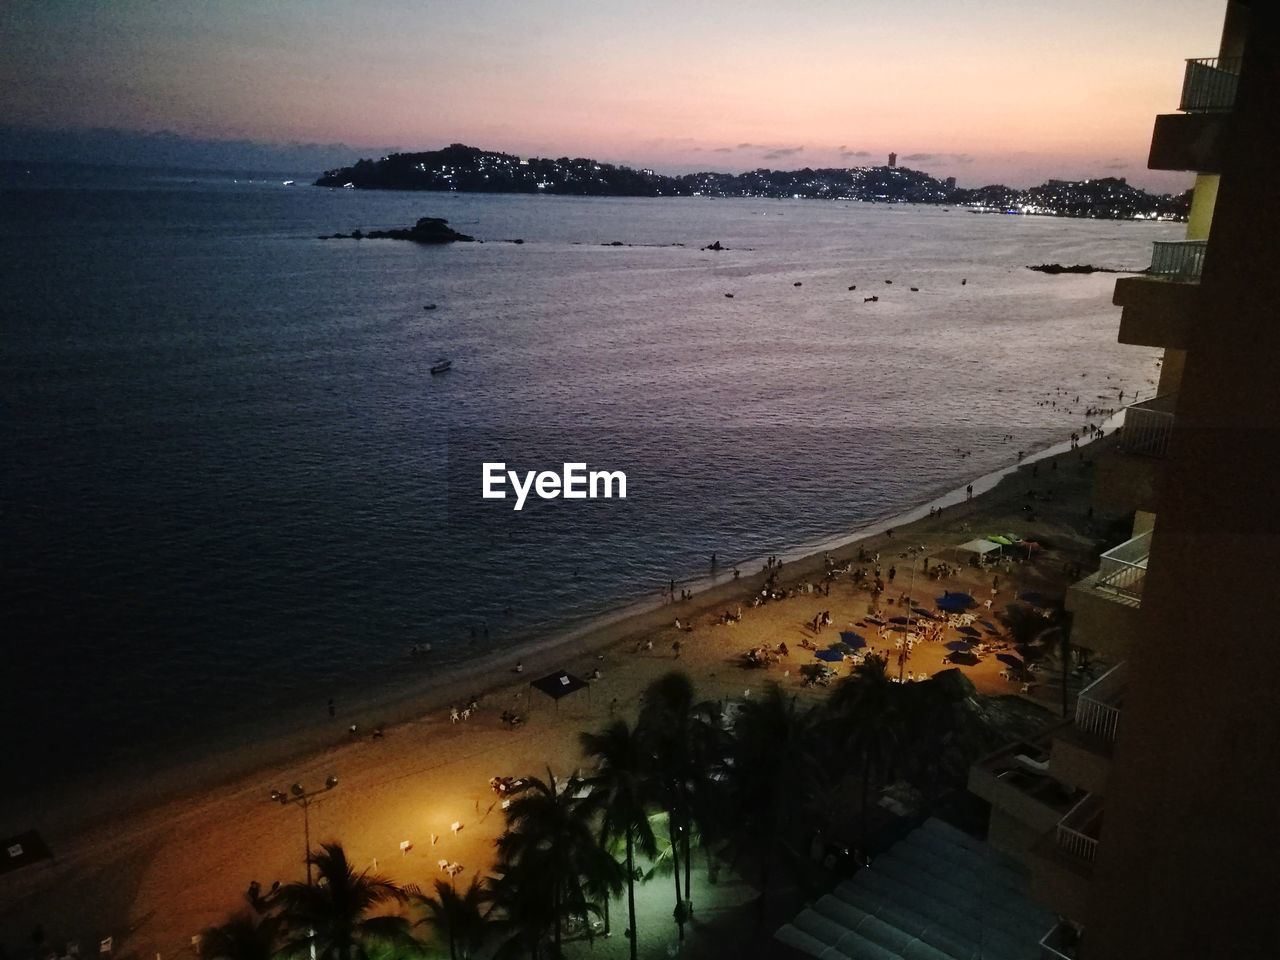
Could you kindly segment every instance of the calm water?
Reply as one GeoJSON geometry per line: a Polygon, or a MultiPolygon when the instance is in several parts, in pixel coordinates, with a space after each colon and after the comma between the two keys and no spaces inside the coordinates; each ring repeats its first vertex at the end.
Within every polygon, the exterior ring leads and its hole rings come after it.
{"type": "Polygon", "coordinates": [[[666,580],[705,574],[709,554],[740,563],[858,527],[1063,436],[1083,423],[1082,407],[1121,388],[1151,391],[1154,351],[1116,345],[1110,276],[1047,277],[1022,268],[1043,261],[1145,266],[1151,240],[1179,236],[1178,225],[1067,221],[824,202],[576,199],[355,193],[267,183],[151,181],[132,187],[0,191],[0,374],[4,607],[3,717],[8,739],[0,779],[22,788],[54,770],[102,766],[153,748],[263,721],[277,710],[342,696],[508,646],[629,601],[656,597],[666,580]],[[628,501],[533,504],[520,514],[479,496],[482,458],[532,470],[574,459],[628,472],[628,501]],[[317,241],[317,234],[408,224],[432,214],[487,242],[432,249],[388,241],[317,241]],[[1083,399],[1072,415],[1044,404],[1058,386],[1083,399]],[[407,658],[407,648],[428,639],[437,650],[429,664],[407,658]],[[427,369],[439,355],[454,358],[453,373],[432,378],[427,369]],[[698,251],[718,239],[728,252],[698,251]]]}

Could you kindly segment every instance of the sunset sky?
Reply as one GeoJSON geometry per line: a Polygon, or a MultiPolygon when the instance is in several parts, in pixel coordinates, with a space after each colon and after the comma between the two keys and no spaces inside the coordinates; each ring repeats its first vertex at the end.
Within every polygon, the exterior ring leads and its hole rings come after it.
{"type": "Polygon", "coordinates": [[[60,129],[109,127],[221,139],[351,144],[367,153],[464,143],[526,155],[587,156],[670,172],[865,165],[897,150],[900,162],[972,186],[999,180],[1019,187],[1051,177],[1126,176],[1139,185],[1180,190],[1191,178],[1144,169],[1154,115],[1176,109],[1185,57],[1215,56],[1224,0],[796,0],[792,2],[497,0],[200,0],[8,0],[0,5],[0,124],[60,129]]]}

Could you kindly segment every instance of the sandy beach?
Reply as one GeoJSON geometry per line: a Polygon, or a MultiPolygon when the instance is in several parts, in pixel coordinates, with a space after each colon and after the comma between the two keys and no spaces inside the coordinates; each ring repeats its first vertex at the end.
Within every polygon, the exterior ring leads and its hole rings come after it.
{"type": "MultiPolygon", "coordinates": [[[[1103,440],[1074,451],[1050,452],[975,481],[972,501],[961,488],[841,543],[782,558],[781,585],[798,589],[795,597],[751,607],[768,574],[758,566],[736,578],[722,566],[687,599],[630,612],[531,648],[516,649],[476,666],[445,671],[416,687],[383,692],[355,709],[343,703],[334,716],[288,718],[294,733],[154,770],[145,766],[0,809],[4,834],[40,829],[55,859],[0,876],[0,943],[23,943],[34,924],[42,924],[52,942],[79,941],[81,949],[111,935],[118,956],[191,956],[191,936],[244,906],[243,891],[255,879],[264,885],[299,878],[304,847],[302,811],[271,802],[268,792],[298,782],[315,789],[332,773],[340,782],[310,807],[311,840],[341,839],[354,862],[372,865],[400,882],[430,883],[441,859],[462,864],[461,882],[486,870],[503,819],[487,780],[494,775],[567,774],[579,766],[578,732],[600,726],[611,714],[633,716],[641,690],[671,668],[689,672],[703,699],[739,699],[773,680],[803,698],[820,698],[825,688],[802,686],[799,667],[814,660],[802,641],[825,647],[844,629],[855,629],[878,651],[893,647],[865,618],[876,604],[867,588],[844,574],[832,581],[829,594],[805,591],[804,584],[820,584],[828,564],[842,567],[866,551],[897,572],[880,603],[888,616],[907,611],[887,602],[906,592],[926,608],[946,589],[988,598],[994,573],[1001,576],[993,613],[1027,589],[1061,596],[1073,565],[1085,564],[1108,518],[1088,509],[1092,477],[1088,461],[1111,441],[1103,440]],[[1008,532],[1041,535],[1051,547],[1033,561],[988,571],[965,567],[943,581],[925,578],[924,562],[957,561],[950,548],[975,537],[1008,532]],[[560,667],[584,678],[600,673],[589,689],[556,703],[529,687],[530,681],[560,667]],[[744,668],[741,657],[749,648],[786,643],[790,654],[768,670],[744,668]],[[449,711],[475,693],[481,706],[468,720],[452,723],[449,711]],[[832,624],[816,637],[808,624],[822,611],[830,611],[832,624]],[[523,725],[511,730],[499,718],[508,709],[525,716],[523,725]],[[741,621],[718,624],[721,614],[741,608],[741,621]],[[1031,524],[1023,507],[1030,502],[1038,515],[1031,524]],[[1027,500],[1030,489],[1052,500],[1027,500]],[[693,630],[676,630],[676,618],[693,630]]],[[[989,655],[964,671],[982,693],[1023,694],[1057,710],[1057,680],[1046,674],[1028,690],[1001,676],[1002,664],[989,655]]],[[[947,649],[939,642],[917,644],[903,670],[926,676],[943,668],[947,649]]]]}

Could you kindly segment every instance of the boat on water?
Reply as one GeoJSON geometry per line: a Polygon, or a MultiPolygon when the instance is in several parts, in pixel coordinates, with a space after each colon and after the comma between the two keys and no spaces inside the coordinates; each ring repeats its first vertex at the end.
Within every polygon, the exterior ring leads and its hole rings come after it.
{"type": "Polygon", "coordinates": [[[430,373],[434,375],[443,373],[451,370],[452,362],[450,359],[444,359],[442,358],[430,367],[430,373]]]}

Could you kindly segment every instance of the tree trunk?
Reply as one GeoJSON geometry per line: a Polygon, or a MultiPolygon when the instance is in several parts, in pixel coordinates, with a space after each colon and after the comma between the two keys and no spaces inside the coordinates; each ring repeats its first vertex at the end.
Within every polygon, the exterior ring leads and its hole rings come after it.
{"type": "Polygon", "coordinates": [[[636,928],[634,857],[634,843],[632,830],[629,825],[626,832],[626,847],[628,912],[630,940],[630,954],[631,960],[638,960],[638,940],[636,928]]]}
{"type": "MultiPolygon", "coordinates": [[[[682,903],[681,892],[679,854],[679,847],[675,831],[675,816],[669,811],[668,816],[668,834],[671,847],[673,871],[673,876],[675,887],[677,915],[682,903]]],[[[684,941],[684,925],[682,920],[677,919],[679,941],[684,941]]]]}
{"type": "Polygon", "coordinates": [[[864,756],[862,767],[862,779],[861,796],[860,817],[861,825],[860,829],[863,852],[865,856],[868,836],[868,811],[869,789],[870,761],[869,756],[864,756]]]}
{"type": "Polygon", "coordinates": [[[684,896],[689,916],[693,915],[691,891],[691,867],[690,838],[691,831],[690,824],[686,821],[683,826],[682,837],[684,864],[684,896]]]}
{"type": "Polygon", "coordinates": [[[555,890],[553,891],[554,921],[554,960],[561,960],[562,954],[561,890],[559,880],[557,876],[555,890]]]}

